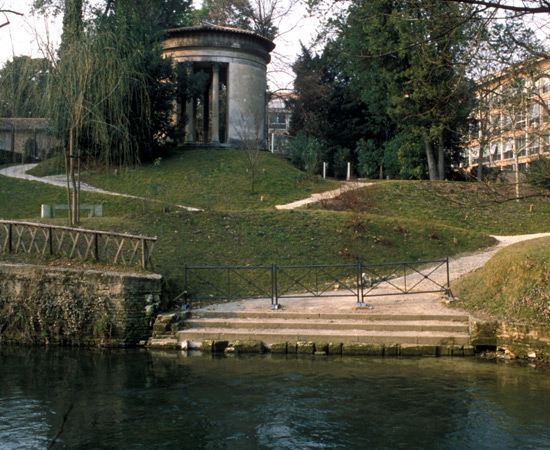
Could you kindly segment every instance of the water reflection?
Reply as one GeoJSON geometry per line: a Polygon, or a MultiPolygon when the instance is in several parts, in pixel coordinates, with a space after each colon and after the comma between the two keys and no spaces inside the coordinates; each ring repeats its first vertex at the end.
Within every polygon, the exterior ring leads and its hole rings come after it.
{"type": "Polygon", "coordinates": [[[550,431],[546,428],[550,418],[550,377],[548,373],[467,358],[406,359],[303,357],[277,355],[241,357],[186,356],[177,352],[152,352],[133,350],[101,352],[61,349],[1,348],[0,419],[0,449],[45,448],[58,429],[63,415],[70,404],[74,405],[57,448],[86,449],[272,448],[276,449],[317,448],[455,448],[550,448],[550,431]]]}

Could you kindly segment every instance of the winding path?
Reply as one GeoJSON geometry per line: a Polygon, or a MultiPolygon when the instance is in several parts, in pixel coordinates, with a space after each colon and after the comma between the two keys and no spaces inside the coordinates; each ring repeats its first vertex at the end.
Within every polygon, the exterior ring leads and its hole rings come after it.
{"type": "MultiPolygon", "coordinates": [[[[450,275],[452,281],[476,269],[481,267],[500,249],[515,243],[531,239],[550,236],[550,233],[540,233],[538,234],[508,236],[493,236],[497,241],[497,245],[485,250],[473,253],[456,256],[450,259],[451,274],[450,275]]],[[[45,183],[61,187],[66,187],[66,180],[64,175],[59,175],[42,177],[38,177],[25,173],[29,170],[36,166],[36,164],[23,164],[0,169],[0,175],[20,179],[45,183]]],[[[304,205],[336,197],[345,192],[367,186],[373,183],[346,182],[338,189],[314,194],[308,198],[290,203],[285,205],[277,205],[276,208],[282,210],[294,209],[304,205]]],[[[146,198],[132,195],[113,192],[100,189],[81,182],[81,190],[91,192],[141,200],[152,200],[146,198]]],[[[201,211],[199,209],[181,205],[177,207],[191,211],[201,211]]]]}
{"type": "Polygon", "coordinates": [[[344,182],[340,188],[334,190],[317,193],[312,194],[310,197],[290,203],[282,205],[276,205],[275,208],[281,210],[289,210],[293,209],[309,204],[336,197],[347,191],[358,189],[372,184],[374,183],[348,182],[344,182]]]}
{"type": "MultiPolygon", "coordinates": [[[[67,184],[65,175],[59,175],[40,177],[38,177],[25,173],[35,167],[38,164],[22,164],[24,165],[11,166],[6,168],[0,169],[0,174],[8,177],[39,182],[66,188],[67,184]]],[[[108,191],[89,185],[85,183],[81,183],[79,188],[83,191],[134,199],[141,200],[151,201],[151,199],[132,195],[108,191]]],[[[201,211],[201,209],[191,207],[182,205],[175,205],[181,208],[190,211],[201,211]]]]}

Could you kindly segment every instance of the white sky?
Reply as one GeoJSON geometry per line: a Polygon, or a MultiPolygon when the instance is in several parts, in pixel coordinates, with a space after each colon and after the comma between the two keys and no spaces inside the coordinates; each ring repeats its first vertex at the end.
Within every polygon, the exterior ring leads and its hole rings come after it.
{"type": "MultiPolygon", "coordinates": [[[[33,16],[30,11],[32,0],[0,0],[0,9],[13,10],[24,14],[24,18],[13,14],[0,15],[0,25],[9,20],[9,25],[0,28],[0,67],[14,56],[27,55],[34,57],[43,57],[48,50],[57,48],[60,40],[61,28],[61,17],[56,18],[37,15],[33,16]]],[[[279,26],[280,30],[291,30],[277,38],[275,42],[277,46],[274,52],[273,61],[268,67],[268,77],[270,81],[270,89],[277,89],[292,88],[293,77],[289,65],[293,62],[300,51],[300,40],[307,46],[311,43],[318,27],[317,19],[305,18],[305,6],[300,6],[290,18],[284,20],[279,26]]],[[[194,0],[197,6],[201,1],[194,0]]]]}

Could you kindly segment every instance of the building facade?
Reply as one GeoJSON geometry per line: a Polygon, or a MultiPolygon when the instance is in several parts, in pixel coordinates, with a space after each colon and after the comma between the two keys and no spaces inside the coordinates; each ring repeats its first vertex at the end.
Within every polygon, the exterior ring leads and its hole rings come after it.
{"type": "Polygon", "coordinates": [[[533,63],[525,64],[506,72],[492,76],[481,83],[477,93],[478,106],[475,113],[474,123],[466,143],[465,165],[470,168],[482,164],[489,167],[496,167],[505,170],[525,170],[531,161],[542,156],[550,157],[550,60],[540,60],[533,63]]]}
{"type": "Polygon", "coordinates": [[[184,133],[184,143],[191,145],[204,145],[240,147],[251,141],[261,142],[265,146],[266,134],[265,128],[266,116],[266,67],[270,60],[270,53],[275,47],[272,41],[249,31],[232,28],[208,25],[195,27],[183,27],[168,30],[162,44],[164,57],[172,57],[174,63],[187,63],[188,70],[194,73],[202,72],[208,76],[207,87],[203,95],[187,98],[185,104],[175,104],[175,123],[184,133]]]}
{"type": "Polygon", "coordinates": [[[289,133],[291,116],[291,110],[289,106],[289,101],[297,96],[292,91],[281,91],[271,95],[267,106],[268,114],[267,127],[268,125],[268,142],[269,152],[287,155],[289,151],[290,139],[289,133]]]}
{"type": "Polygon", "coordinates": [[[51,150],[61,145],[61,141],[53,136],[51,127],[51,123],[48,119],[30,118],[0,118],[0,154],[2,159],[14,161],[27,160],[39,160],[44,159],[51,150]]]}

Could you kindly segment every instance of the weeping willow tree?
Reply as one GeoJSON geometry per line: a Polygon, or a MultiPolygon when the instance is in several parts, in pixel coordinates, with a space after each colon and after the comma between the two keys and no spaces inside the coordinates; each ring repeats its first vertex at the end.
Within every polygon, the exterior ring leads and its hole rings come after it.
{"type": "Polygon", "coordinates": [[[48,108],[58,135],[65,140],[64,153],[67,178],[67,195],[71,225],[79,222],[80,187],[79,178],[83,157],[91,157],[107,165],[131,165],[137,163],[139,158],[137,137],[131,132],[133,122],[144,123],[150,119],[151,111],[147,83],[147,75],[140,70],[143,65],[144,52],[140,51],[141,46],[133,39],[133,35],[122,30],[107,27],[82,33],[65,42],[59,60],[55,62],[50,81],[48,108]]]}

